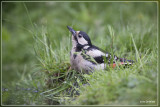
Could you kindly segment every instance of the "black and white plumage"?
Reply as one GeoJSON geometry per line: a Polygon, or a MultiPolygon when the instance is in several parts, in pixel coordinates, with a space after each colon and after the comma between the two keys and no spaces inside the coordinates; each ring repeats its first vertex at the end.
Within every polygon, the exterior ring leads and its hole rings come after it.
{"type": "MultiPolygon", "coordinates": [[[[108,63],[109,64],[110,64],[111,56],[111,54],[103,52],[101,49],[93,45],[92,45],[91,41],[89,37],[85,32],[81,31],[76,31],[71,28],[72,27],[67,26],[67,27],[72,34],[72,48],[70,54],[70,56],[71,68],[77,71],[85,71],[86,73],[92,71],[96,70],[95,69],[99,70],[101,69],[105,69],[106,67],[106,63],[104,63],[107,59],[108,63]]],[[[128,65],[132,64],[134,62],[131,60],[127,60],[123,58],[118,58],[118,57],[114,55],[114,63],[118,61],[122,62],[125,66],[125,64],[128,65]]]]}

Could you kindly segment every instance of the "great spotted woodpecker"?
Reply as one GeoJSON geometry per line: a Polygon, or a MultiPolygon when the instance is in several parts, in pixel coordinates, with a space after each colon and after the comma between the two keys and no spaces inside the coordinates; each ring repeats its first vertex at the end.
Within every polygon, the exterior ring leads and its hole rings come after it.
{"type": "Polygon", "coordinates": [[[83,72],[88,73],[94,71],[96,68],[96,70],[105,69],[106,67],[106,62],[107,60],[107,64],[113,67],[114,68],[117,64],[120,65],[130,65],[134,62],[132,60],[128,60],[124,58],[118,58],[117,56],[109,54],[104,52],[99,48],[93,45],[89,37],[85,32],[81,31],[76,31],[70,27],[68,25],[67,27],[72,34],[72,48],[70,54],[70,58],[71,68],[77,71],[85,71],[83,72]],[[112,55],[114,57],[112,61],[113,63],[111,64],[112,55]]]}

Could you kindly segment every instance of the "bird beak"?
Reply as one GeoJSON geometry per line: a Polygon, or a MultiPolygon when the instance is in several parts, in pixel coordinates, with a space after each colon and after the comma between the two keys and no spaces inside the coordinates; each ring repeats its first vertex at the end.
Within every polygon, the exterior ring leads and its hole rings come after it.
{"type": "Polygon", "coordinates": [[[76,31],[70,27],[68,25],[67,27],[74,37],[75,35],[76,37],[76,31]]]}

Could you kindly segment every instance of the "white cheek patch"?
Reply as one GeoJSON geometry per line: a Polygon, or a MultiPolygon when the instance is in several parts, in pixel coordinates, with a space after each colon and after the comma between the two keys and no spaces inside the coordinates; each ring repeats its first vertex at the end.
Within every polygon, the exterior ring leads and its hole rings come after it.
{"type": "Polygon", "coordinates": [[[87,54],[93,57],[96,57],[102,56],[106,55],[102,52],[98,50],[90,50],[92,51],[88,51],[87,54]]]}
{"type": "Polygon", "coordinates": [[[78,35],[80,31],[76,31],[77,35],[76,33],[77,39],[79,44],[84,45],[89,43],[82,37],[80,38],[79,39],[78,35]]]}
{"type": "Polygon", "coordinates": [[[88,42],[82,37],[80,38],[78,38],[78,43],[82,45],[88,44],[88,42]]]}

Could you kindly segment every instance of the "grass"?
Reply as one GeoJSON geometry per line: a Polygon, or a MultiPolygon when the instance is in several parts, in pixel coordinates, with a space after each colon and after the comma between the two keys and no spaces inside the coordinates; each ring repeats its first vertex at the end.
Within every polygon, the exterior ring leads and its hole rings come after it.
{"type": "Polygon", "coordinates": [[[138,105],[136,104],[145,105],[155,105],[157,101],[157,48],[158,50],[157,41],[157,22],[156,3],[130,3],[126,2],[122,3],[63,3],[47,2],[45,3],[4,3],[3,6],[2,16],[3,21],[2,38],[3,42],[2,47],[3,51],[2,56],[3,65],[2,80],[2,104],[7,105],[56,105],[58,104],[65,105],[71,104],[82,105],[138,105]],[[97,71],[89,75],[85,74],[82,74],[70,69],[71,34],[66,27],[68,25],[72,26],[76,30],[81,30],[87,32],[91,39],[93,44],[101,48],[107,52],[109,52],[123,58],[131,59],[135,61],[134,65],[128,68],[117,67],[114,69],[107,67],[107,70],[97,71]],[[151,103],[146,103],[142,101],[154,101],[151,103]],[[11,5],[13,9],[9,8],[11,5]],[[20,17],[21,15],[25,17],[20,17]]]}

